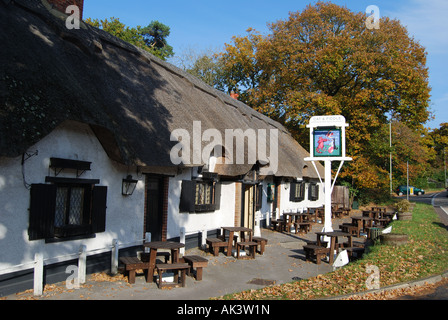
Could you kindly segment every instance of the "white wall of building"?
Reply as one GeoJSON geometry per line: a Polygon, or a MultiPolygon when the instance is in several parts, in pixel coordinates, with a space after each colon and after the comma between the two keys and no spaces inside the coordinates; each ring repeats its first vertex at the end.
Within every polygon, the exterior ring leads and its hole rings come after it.
{"type": "MultiPolygon", "coordinates": [[[[110,160],[89,126],[75,122],[66,122],[28,149],[28,153],[33,153],[37,150],[37,155],[31,157],[21,165],[22,157],[12,158],[0,158],[0,270],[4,268],[33,261],[35,253],[42,253],[45,260],[78,252],[80,245],[86,245],[88,251],[110,247],[114,238],[119,240],[120,245],[141,240],[143,236],[144,192],[144,178],[140,176],[135,192],[130,196],[121,196],[121,189],[122,180],[128,173],[136,177],[135,168],[128,171],[127,167],[110,160]],[[108,186],[107,200],[106,232],[96,234],[96,238],[47,243],[43,240],[28,241],[29,210],[30,190],[26,188],[24,184],[45,183],[45,176],[54,176],[54,171],[48,167],[51,157],[79,160],[92,162],[91,171],[87,171],[78,178],[89,179],[100,179],[99,185],[108,186]]],[[[62,170],[57,177],[65,177],[76,178],[76,172],[72,170],[62,170]]]]}
{"type": "MultiPolygon", "coordinates": [[[[33,262],[35,253],[42,253],[45,260],[77,253],[81,244],[85,245],[88,251],[110,248],[115,238],[123,246],[136,244],[143,239],[143,232],[145,193],[144,174],[137,175],[135,167],[130,168],[119,164],[109,158],[88,125],[70,121],[63,124],[27,150],[31,154],[37,150],[37,154],[26,160],[22,167],[22,156],[14,158],[0,158],[0,270],[22,264],[33,262]],[[45,177],[55,175],[49,164],[52,157],[92,162],[90,171],[86,171],[78,178],[87,179],[100,179],[99,185],[108,186],[106,220],[106,232],[97,233],[95,238],[48,243],[43,240],[28,241],[30,191],[24,184],[45,183],[45,177]],[[121,195],[122,179],[129,174],[139,181],[133,194],[129,196],[121,195]]],[[[235,182],[223,182],[221,189],[221,205],[218,211],[206,213],[179,213],[179,205],[182,180],[191,180],[191,170],[185,170],[182,174],[169,178],[169,189],[167,239],[179,237],[181,227],[185,227],[187,235],[205,229],[210,230],[234,225],[235,201],[235,182]]],[[[76,172],[72,170],[62,170],[57,177],[76,178],[76,172]]]]}
{"type": "Polygon", "coordinates": [[[179,205],[181,190],[182,180],[191,180],[191,172],[187,171],[186,173],[170,178],[169,187],[168,218],[167,233],[167,238],[171,238],[178,237],[180,233],[180,228],[185,227],[186,235],[198,233],[204,230],[211,230],[218,229],[224,226],[234,226],[235,200],[235,183],[231,182],[222,182],[221,191],[220,209],[213,212],[193,213],[183,212],[179,212],[179,205]]]}
{"type": "Polygon", "coordinates": [[[308,208],[315,208],[324,206],[324,185],[318,182],[319,188],[319,196],[317,200],[313,201],[309,200],[308,196],[309,188],[309,183],[306,183],[305,192],[305,199],[300,202],[294,202],[290,201],[290,182],[283,181],[281,189],[280,206],[280,214],[286,210],[297,209],[297,208],[306,210],[308,208]]]}

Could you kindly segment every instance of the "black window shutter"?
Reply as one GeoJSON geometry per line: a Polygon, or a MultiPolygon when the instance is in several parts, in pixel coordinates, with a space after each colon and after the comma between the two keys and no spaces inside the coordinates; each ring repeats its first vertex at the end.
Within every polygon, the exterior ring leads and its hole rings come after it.
{"type": "Polygon", "coordinates": [[[182,183],[181,190],[181,194],[179,206],[179,211],[182,212],[194,212],[195,210],[195,193],[196,185],[195,181],[183,180],[182,183]]]}
{"type": "Polygon", "coordinates": [[[50,238],[54,237],[54,225],[56,201],[56,186],[47,184],[32,184],[30,194],[30,204],[29,227],[28,232],[29,236],[29,240],[36,240],[50,238]]]}
{"type": "Polygon", "coordinates": [[[92,223],[92,233],[98,233],[106,231],[106,219],[107,197],[107,186],[94,186],[92,193],[92,209],[91,213],[92,223]]]}
{"type": "Polygon", "coordinates": [[[315,196],[314,200],[318,200],[319,198],[319,185],[316,184],[315,187],[315,196]]]}
{"type": "Polygon", "coordinates": [[[309,185],[308,196],[309,200],[314,201],[318,200],[319,194],[319,187],[318,185],[313,183],[309,185]]]}
{"type": "Polygon", "coordinates": [[[297,200],[295,196],[296,194],[297,183],[293,182],[291,182],[290,185],[290,201],[292,202],[296,202],[297,200]]]}
{"type": "Polygon", "coordinates": [[[214,193],[215,197],[214,210],[218,210],[220,209],[221,195],[221,182],[216,182],[215,184],[214,193]]]}

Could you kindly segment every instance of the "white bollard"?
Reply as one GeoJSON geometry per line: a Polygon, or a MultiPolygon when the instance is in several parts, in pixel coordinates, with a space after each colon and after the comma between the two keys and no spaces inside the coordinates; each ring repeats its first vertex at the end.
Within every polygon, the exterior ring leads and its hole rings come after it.
{"type": "Polygon", "coordinates": [[[86,257],[87,259],[86,247],[85,245],[81,245],[79,249],[78,269],[78,278],[79,284],[84,284],[86,281],[86,257]]]}
{"type": "Polygon", "coordinates": [[[118,258],[119,248],[118,241],[117,239],[113,239],[112,243],[111,258],[111,274],[117,274],[118,272],[118,258]]]}
{"type": "MultiPolygon", "coordinates": [[[[151,234],[150,232],[146,232],[145,235],[145,243],[147,243],[151,242],[151,234]]],[[[150,252],[150,248],[145,247],[144,249],[145,253],[149,253],[150,252]]]]}
{"type": "Polygon", "coordinates": [[[202,229],[201,232],[201,246],[204,251],[206,249],[206,245],[207,231],[206,229],[202,229]]]}
{"type": "Polygon", "coordinates": [[[34,296],[41,296],[43,293],[43,258],[42,254],[38,253],[35,254],[34,269],[34,296]]]}
{"type": "MultiPolygon", "coordinates": [[[[181,227],[180,230],[180,243],[183,243],[185,246],[185,240],[186,232],[185,227],[181,227]]],[[[185,251],[185,247],[181,247],[183,248],[180,248],[180,254],[183,255],[184,255],[185,251]]]]}
{"type": "Polygon", "coordinates": [[[255,218],[254,235],[255,237],[259,237],[261,236],[260,221],[260,217],[261,213],[260,212],[256,212],[255,214],[255,218]]]}

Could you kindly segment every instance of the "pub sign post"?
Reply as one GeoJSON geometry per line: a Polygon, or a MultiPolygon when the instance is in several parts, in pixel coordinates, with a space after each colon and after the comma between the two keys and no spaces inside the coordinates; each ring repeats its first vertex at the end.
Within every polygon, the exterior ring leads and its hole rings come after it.
{"type": "Polygon", "coordinates": [[[345,128],[349,126],[346,122],[345,117],[341,115],[330,115],[326,116],[312,116],[306,128],[310,128],[310,157],[303,159],[306,161],[311,161],[322,183],[320,175],[315,164],[316,161],[324,161],[325,174],[324,179],[325,211],[325,215],[324,232],[329,232],[333,231],[331,217],[331,196],[335,181],[344,162],[353,160],[346,156],[345,128]],[[340,165],[332,183],[331,161],[339,161],[340,165]]]}

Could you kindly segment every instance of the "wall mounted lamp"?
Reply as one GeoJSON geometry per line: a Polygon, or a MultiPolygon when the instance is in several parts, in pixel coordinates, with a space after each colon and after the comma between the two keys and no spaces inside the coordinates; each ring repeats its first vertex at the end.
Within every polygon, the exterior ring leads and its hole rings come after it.
{"type": "Polygon", "coordinates": [[[132,177],[133,176],[129,175],[127,177],[122,180],[122,195],[132,195],[138,182],[138,180],[132,179],[132,177]]]}

